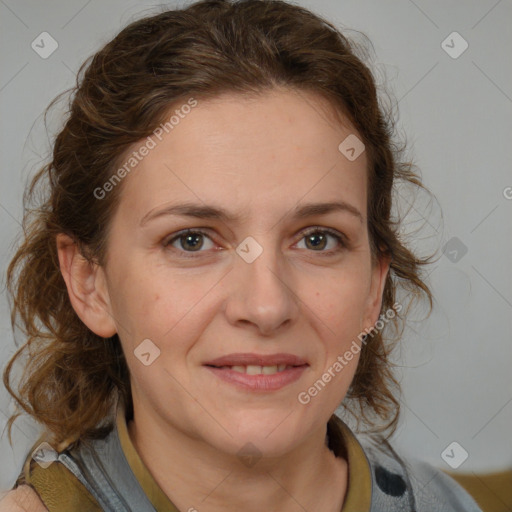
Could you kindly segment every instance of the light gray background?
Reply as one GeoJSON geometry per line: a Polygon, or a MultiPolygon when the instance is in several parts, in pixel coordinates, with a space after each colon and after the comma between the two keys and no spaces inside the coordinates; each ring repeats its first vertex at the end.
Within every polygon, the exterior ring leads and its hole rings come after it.
{"type": "MultiPolygon", "coordinates": [[[[420,248],[425,250],[457,237],[467,248],[467,253],[456,263],[444,254],[430,270],[430,279],[437,299],[436,310],[428,321],[411,320],[398,355],[403,366],[403,420],[394,440],[398,449],[425,459],[439,467],[450,469],[441,457],[443,450],[455,440],[470,454],[459,471],[490,471],[512,467],[511,425],[512,421],[512,271],[512,199],[511,163],[512,101],[511,31],[512,5],[511,1],[339,0],[304,0],[300,2],[341,26],[366,32],[375,47],[374,65],[400,105],[400,126],[412,148],[412,155],[421,169],[426,184],[436,196],[445,218],[441,224],[436,204],[425,210],[422,196],[413,206],[409,227],[423,224],[420,248]],[[461,34],[470,46],[459,58],[452,59],[440,45],[453,30],[461,34]]],[[[0,267],[4,276],[22,216],[22,194],[25,181],[37,168],[48,147],[41,114],[51,99],[74,83],[76,71],[83,60],[112,38],[121,27],[158,5],[134,0],[74,0],[70,1],[0,0],[1,52],[0,98],[1,114],[0,245],[0,267]],[[48,59],[42,59],[31,49],[31,42],[44,30],[57,40],[59,47],[48,59]]],[[[9,489],[21,468],[23,458],[38,435],[38,426],[26,419],[16,421],[14,450],[8,443],[6,432],[0,439],[0,489],[9,489]]],[[[15,350],[4,293],[0,301],[0,360],[2,368],[15,350]]],[[[0,433],[12,404],[3,386],[0,390],[0,433]]]]}

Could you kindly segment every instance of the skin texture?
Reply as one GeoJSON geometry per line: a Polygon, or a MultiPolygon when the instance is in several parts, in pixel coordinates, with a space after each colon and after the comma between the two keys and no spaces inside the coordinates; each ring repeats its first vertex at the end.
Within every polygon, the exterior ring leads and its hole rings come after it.
{"type": "Polygon", "coordinates": [[[22,485],[15,489],[10,491],[4,495],[0,494],[0,512],[23,512],[27,511],[32,512],[49,512],[42,502],[35,491],[27,485],[22,485]]]}
{"type": "Polygon", "coordinates": [[[106,338],[118,332],[130,368],[135,420],[129,424],[130,438],[155,479],[180,510],[257,511],[341,510],[347,483],[347,462],[334,456],[325,445],[326,422],[345,396],[357,366],[358,354],[305,406],[298,401],[298,394],[308,389],[347,350],[363,329],[371,327],[378,318],[389,261],[382,260],[372,265],[367,226],[366,153],[349,162],[337,147],[354,130],[347,121],[340,125],[328,112],[328,105],[314,94],[278,89],[256,97],[225,95],[199,103],[124,179],[120,203],[110,226],[105,267],[89,265],[66,236],[58,236],[60,265],[74,309],[90,330],[106,338]],[[309,365],[298,380],[275,392],[245,391],[221,380],[204,366],[206,361],[235,352],[263,354],[289,353],[303,358],[309,365]],[[239,216],[237,222],[162,214],[141,225],[143,217],[182,202],[212,205],[239,216]],[[294,209],[309,203],[324,203],[342,200],[360,213],[360,217],[346,210],[293,218],[294,209]],[[264,250],[252,263],[245,262],[235,250],[247,236],[253,237],[264,250]],[[159,357],[146,367],[133,352],[147,338],[161,351],[159,357]],[[199,251],[175,234],[189,227],[207,232],[199,251]],[[262,457],[250,468],[236,455],[248,442],[255,446],[262,457]],[[342,235],[345,244],[325,232],[327,227],[342,235]],[[311,227],[321,231],[308,243],[311,227]]]}

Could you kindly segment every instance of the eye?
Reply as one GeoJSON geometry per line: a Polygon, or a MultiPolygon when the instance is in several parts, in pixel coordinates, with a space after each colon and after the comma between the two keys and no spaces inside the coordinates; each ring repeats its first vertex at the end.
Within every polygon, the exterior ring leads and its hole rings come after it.
{"type": "Polygon", "coordinates": [[[166,246],[171,246],[183,252],[202,252],[201,249],[206,249],[204,250],[212,249],[215,245],[209,236],[205,232],[198,230],[193,230],[189,229],[179,233],[163,244],[166,246]]]}
{"type": "MultiPolygon", "coordinates": [[[[298,243],[305,242],[305,246],[300,248],[310,249],[309,250],[327,255],[331,255],[344,250],[347,246],[344,235],[334,230],[328,228],[314,227],[306,231],[304,235],[298,243]]],[[[184,257],[195,257],[194,253],[204,252],[214,248],[215,244],[209,235],[204,231],[197,229],[188,229],[177,233],[171,238],[164,242],[165,247],[171,247],[184,257]]]]}
{"type": "Polygon", "coordinates": [[[346,245],[343,235],[334,230],[326,228],[314,227],[307,231],[299,243],[305,240],[305,248],[310,249],[316,252],[322,252],[328,254],[338,252],[344,249],[346,245]],[[329,245],[329,239],[331,239],[331,243],[329,245]]]}

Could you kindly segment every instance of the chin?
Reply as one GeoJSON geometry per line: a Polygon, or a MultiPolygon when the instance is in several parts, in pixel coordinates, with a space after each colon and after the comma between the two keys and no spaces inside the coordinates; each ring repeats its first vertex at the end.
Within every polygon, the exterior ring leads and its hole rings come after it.
{"type": "Polygon", "coordinates": [[[253,446],[267,457],[279,457],[293,449],[307,433],[307,427],[306,423],[297,424],[293,417],[295,413],[280,409],[279,412],[273,411],[267,413],[260,411],[245,413],[226,427],[233,437],[229,439],[230,453],[237,454],[242,447],[253,446]]]}

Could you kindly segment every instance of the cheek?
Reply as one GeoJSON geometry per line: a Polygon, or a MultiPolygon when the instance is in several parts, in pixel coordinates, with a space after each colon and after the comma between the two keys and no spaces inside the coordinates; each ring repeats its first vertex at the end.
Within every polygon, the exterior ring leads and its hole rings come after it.
{"type": "Polygon", "coordinates": [[[331,327],[332,331],[341,335],[348,332],[353,335],[354,329],[360,329],[361,325],[361,321],[365,314],[368,298],[368,284],[365,279],[339,279],[339,285],[333,279],[328,288],[321,291],[316,291],[314,308],[318,315],[327,326],[331,327]]]}
{"type": "Polygon", "coordinates": [[[187,363],[189,354],[194,348],[218,310],[214,293],[208,293],[214,284],[210,278],[191,277],[187,275],[171,275],[163,271],[160,275],[139,273],[136,280],[125,279],[122,288],[125,292],[119,305],[123,310],[125,330],[122,340],[125,353],[129,352],[135,379],[144,387],[155,385],[158,389],[160,378],[164,382],[169,382],[169,373],[176,376],[180,382],[186,382],[188,378],[188,368],[187,363]],[[147,338],[157,347],[158,359],[148,367],[142,367],[132,354],[140,353],[139,346],[147,338]]]}
{"type": "Polygon", "coordinates": [[[115,314],[126,326],[133,335],[162,337],[191,312],[204,296],[210,285],[209,281],[184,274],[171,273],[168,268],[161,265],[152,266],[148,260],[133,261],[119,266],[113,280],[112,287],[114,291],[112,303],[115,314]]]}

